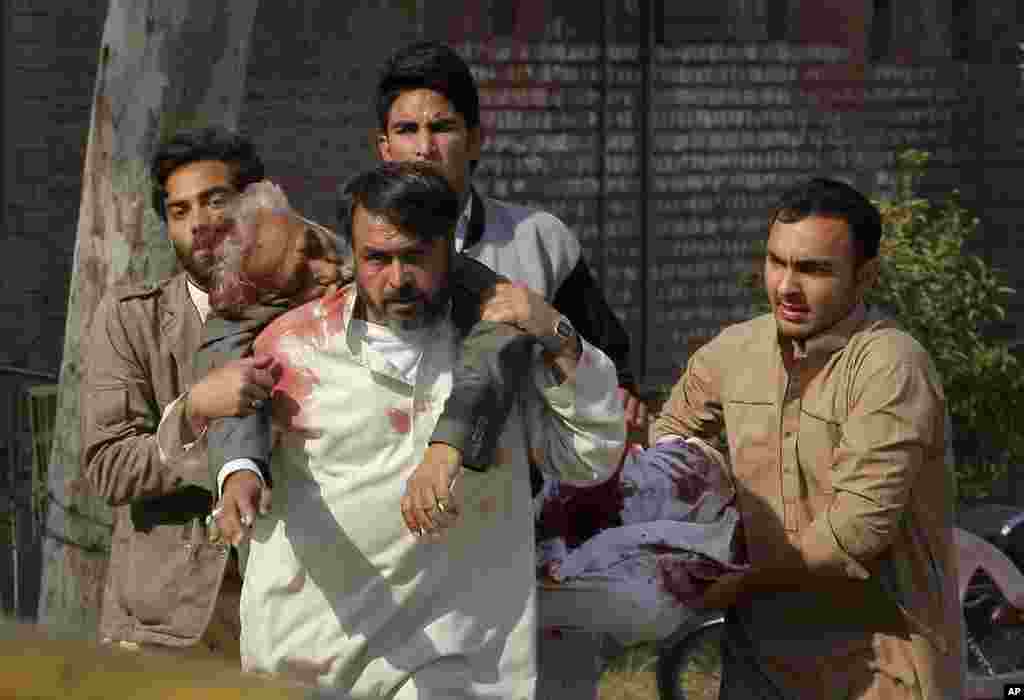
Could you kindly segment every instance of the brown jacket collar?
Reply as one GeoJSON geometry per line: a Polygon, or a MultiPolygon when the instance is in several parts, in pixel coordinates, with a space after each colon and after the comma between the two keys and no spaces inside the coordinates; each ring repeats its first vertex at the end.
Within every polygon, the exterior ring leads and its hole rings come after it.
{"type": "Polygon", "coordinates": [[[187,274],[182,272],[160,283],[157,289],[163,297],[158,305],[161,332],[169,341],[168,346],[182,375],[180,378],[184,386],[191,387],[196,380],[194,355],[201,342],[202,322],[190,296],[187,285],[187,274]]]}
{"type": "Polygon", "coordinates": [[[862,301],[844,318],[825,331],[802,342],[796,340],[792,341],[794,351],[793,355],[794,359],[802,361],[808,359],[821,360],[846,346],[852,337],[862,326],[864,322],[868,317],[868,310],[862,301]]]}

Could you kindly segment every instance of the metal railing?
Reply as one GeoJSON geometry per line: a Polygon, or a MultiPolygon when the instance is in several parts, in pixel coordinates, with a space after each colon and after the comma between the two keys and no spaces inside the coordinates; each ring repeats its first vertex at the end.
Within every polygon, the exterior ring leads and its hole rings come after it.
{"type": "Polygon", "coordinates": [[[0,365],[0,385],[4,399],[0,404],[0,456],[0,492],[6,497],[0,498],[0,572],[0,612],[13,617],[33,618],[39,595],[42,527],[45,509],[47,488],[46,475],[53,435],[57,404],[56,374],[0,365]]]}

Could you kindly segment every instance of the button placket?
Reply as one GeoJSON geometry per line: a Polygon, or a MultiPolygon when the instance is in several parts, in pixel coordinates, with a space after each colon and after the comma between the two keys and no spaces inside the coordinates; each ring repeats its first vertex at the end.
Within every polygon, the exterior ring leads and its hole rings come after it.
{"type": "Polygon", "coordinates": [[[788,531],[796,531],[799,526],[799,480],[798,447],[801,395],[798,371],[788,375],[783,401],[781,428],[781,476],[784,519],[784,528],[788,531]]]}

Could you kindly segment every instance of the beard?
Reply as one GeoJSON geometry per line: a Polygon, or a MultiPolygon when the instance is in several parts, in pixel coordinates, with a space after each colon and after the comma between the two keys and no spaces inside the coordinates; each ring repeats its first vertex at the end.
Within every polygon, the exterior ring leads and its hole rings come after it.
{"type": "Polygon", "coordinates": [[[198,251],[184,249],[175,242],[174,247],[177,259],[182,267],[194,283],[204,290],[209,290],[212,282],[215,264],[211,252],[202,250],[198,251]]]}
{"type": "Polygon", "coordinates": [[[447,278],[432,294],[426,294],[410,285],[402,288],[384,298],[380,304],[375,303],[356,276],[356,284],[358,296],[376,319],[395,332],[412,332],[431,327],[441,322],[446,315],[451,297],[450,288],[447,278]],[[417,313],[411,316],[402,316],[395,314],[395,305],[417,305],[417,313]]]}
{"type": "Polygon", "coordinates": [[[196,284],[208,291],[216,281],[222,248],[233,230],[229,222],[199,226],[194,232],[190,248],[176,241],[172,241],[177,258],[184,269],[196,284]]]}

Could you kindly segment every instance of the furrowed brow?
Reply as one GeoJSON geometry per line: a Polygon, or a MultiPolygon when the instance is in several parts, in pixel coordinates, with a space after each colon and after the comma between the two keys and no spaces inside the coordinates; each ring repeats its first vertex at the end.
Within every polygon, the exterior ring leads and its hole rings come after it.
{"type": "Polygon", "coordinates": [[[794,266],[800,269],[821,270],[830,271],[836,267],[836,261],[830,258],[807,258],[803,259],[798,259],[794,261],[794,266]]]}
{"type": "Polygon", "coordinates": [[[232,194],[235,190],[228,186],[216,186],[200,191],[194,195],[177,199],[167,199],[164,205],[169,208],[177,206],[188,205],[189,201],[194,198],[203,200],[215,195],[222,194],[232,194]]]}

